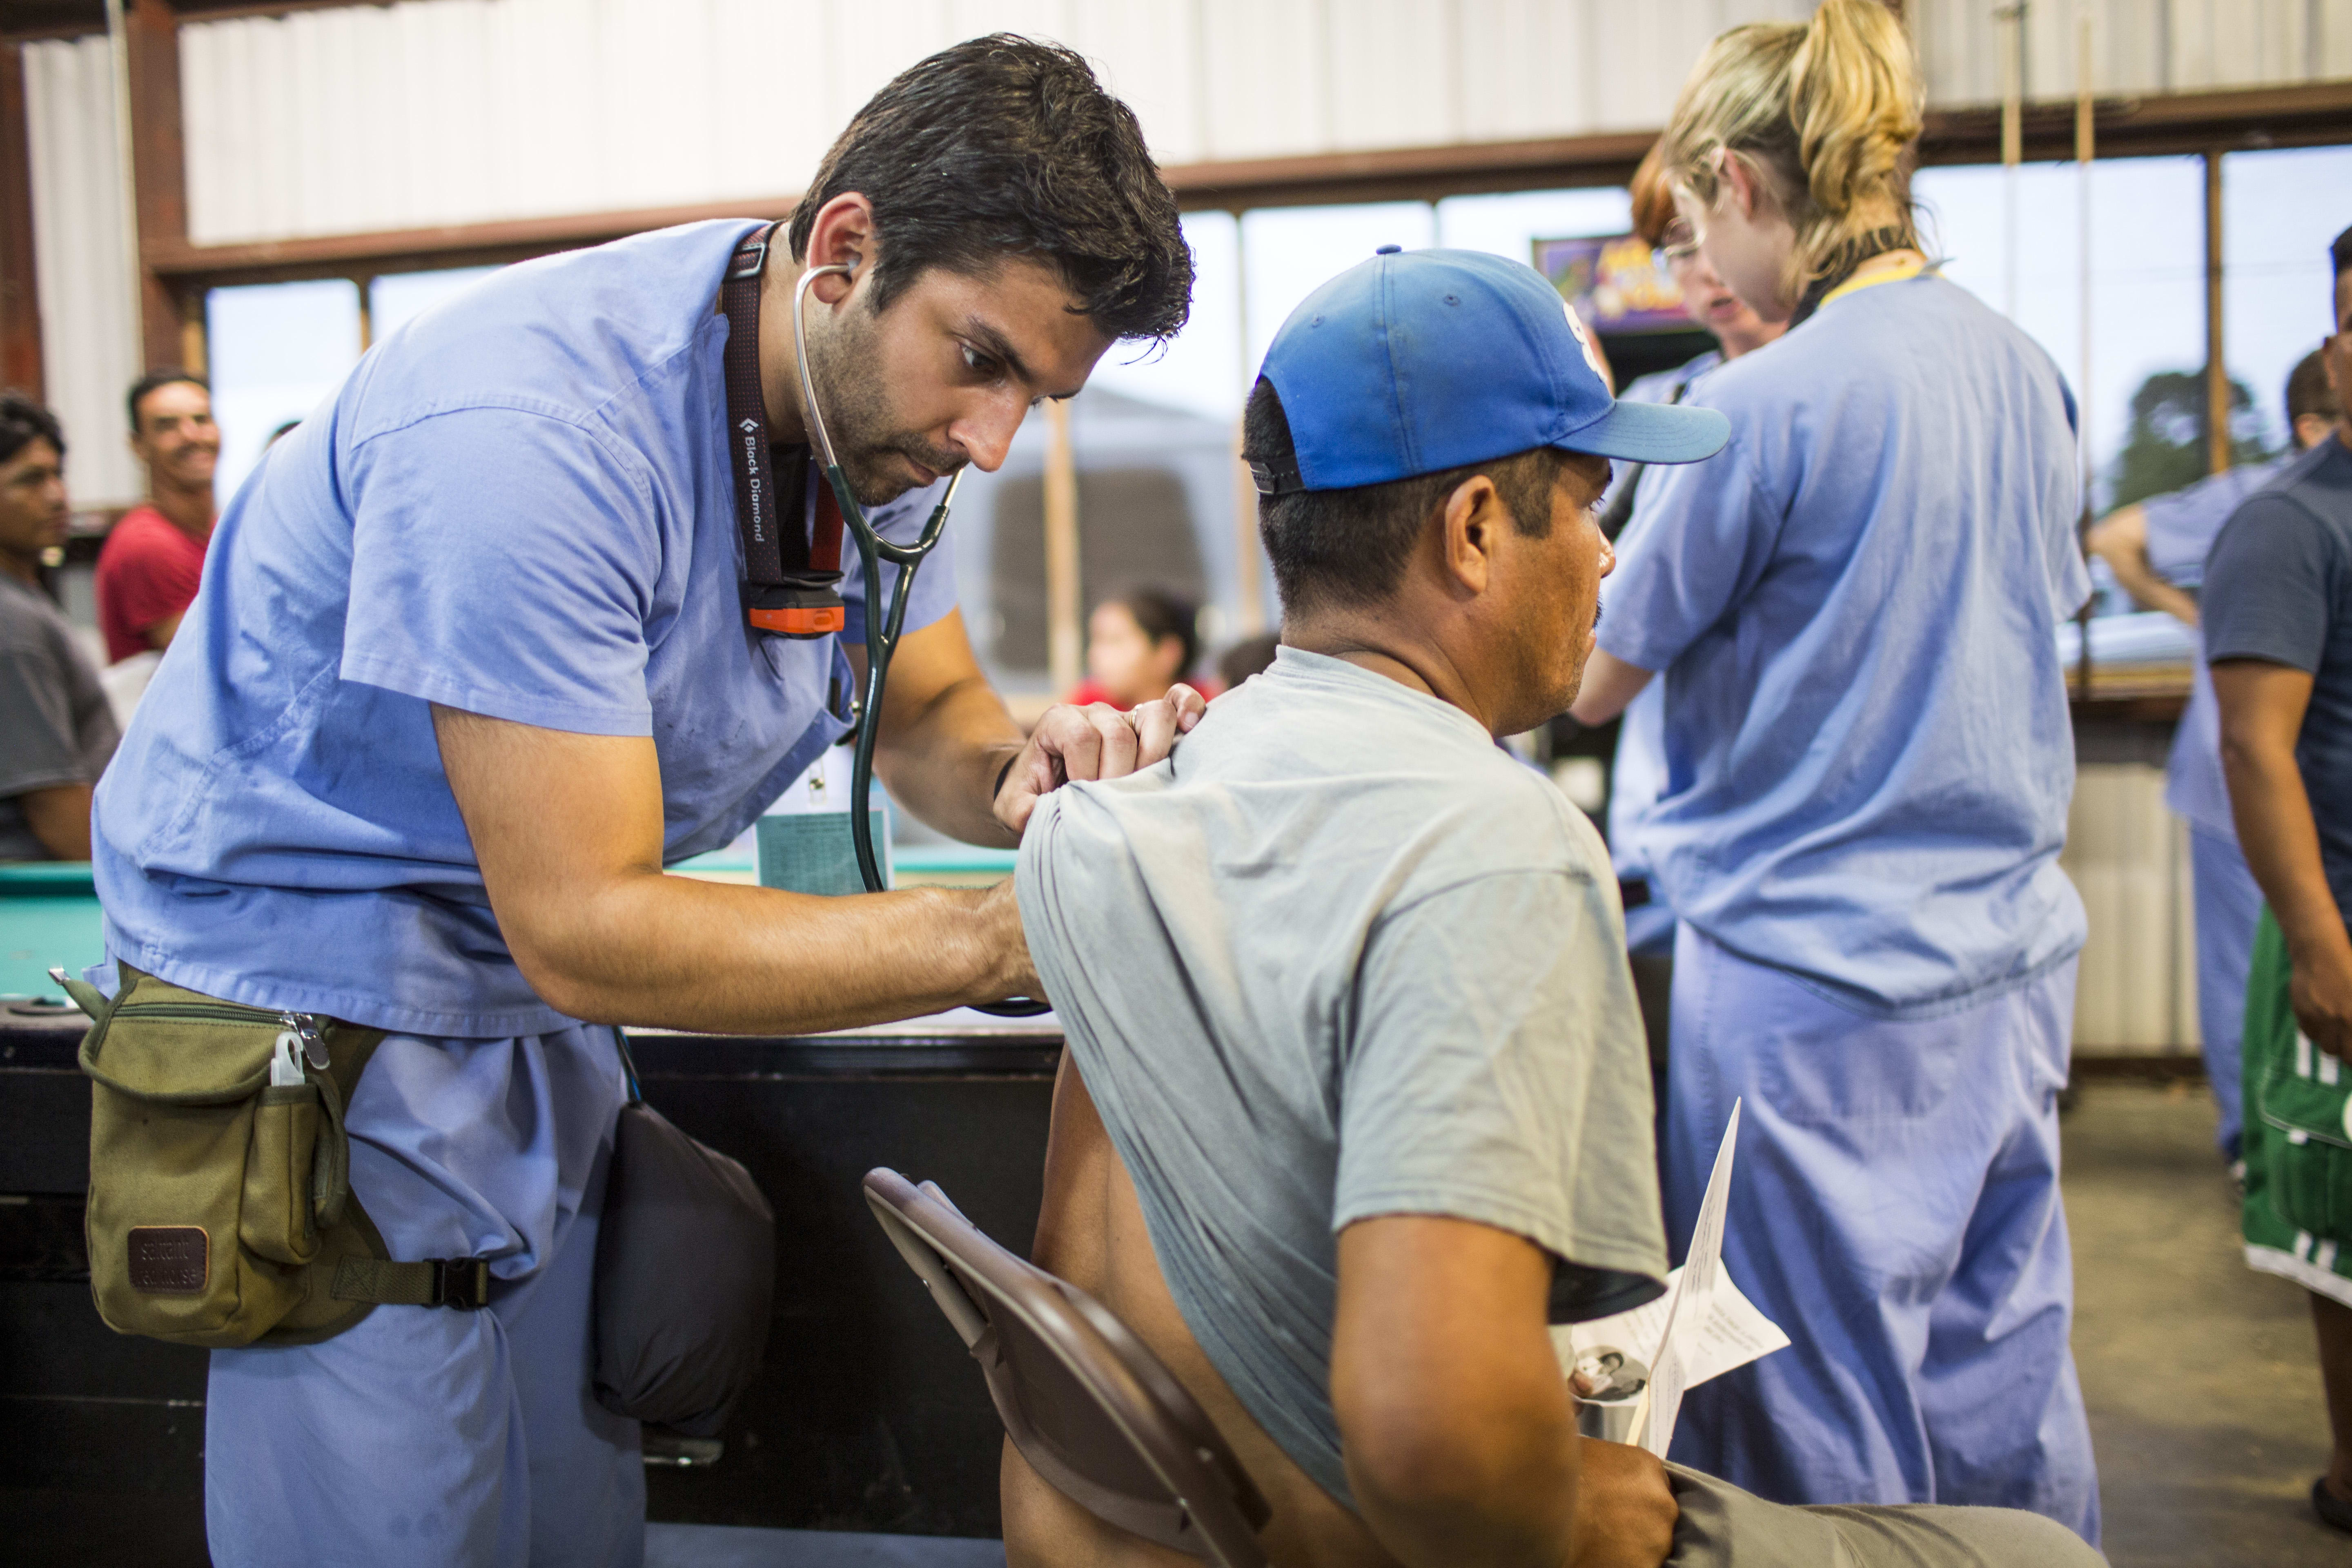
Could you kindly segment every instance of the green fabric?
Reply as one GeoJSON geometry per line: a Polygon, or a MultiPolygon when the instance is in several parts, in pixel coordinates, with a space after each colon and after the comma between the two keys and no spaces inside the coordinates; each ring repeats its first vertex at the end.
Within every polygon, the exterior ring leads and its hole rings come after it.
{"type": "Polygon", "coordinates": [[[102,1319],[115,1331],[208,1348],[312,1341],[341,1331],[371,1310],[367,1299],[337,1298],[329,1288],[341,1264],[384,1257],[381,1238],[348,1188],[348,1147],[341,1113],[381,1033],[320,1020],[330,1063],[299,1085],[269,1086],[268,1065],[285,1025],[278,1013],[225,1003],[121,965],[118,994],[100,1007],[79,1053],[92,1087],[91,1161],[86,1222],[93,1299],[102,1319]]]}
{"type": "Polygon", "coordinates": [[[350,1258],[341,1261],[334,1277],[332,1293],[337,1300],[398,1305],[433,1305],[436,1266],[422,1262],[393,1262],[378,1259],[350,1258]]]}
{"type": "Polygon", "coordinates": [[[2316,1048],[2298,1028],[2291,1005],[2292,969],[2282,931],[2266,907],[2257,927],[2248,978],[2242,1052],[2245,1187],[2242,1228],[2250,1264],[2352,1305],[2352,1065],[2316,1048]]]}

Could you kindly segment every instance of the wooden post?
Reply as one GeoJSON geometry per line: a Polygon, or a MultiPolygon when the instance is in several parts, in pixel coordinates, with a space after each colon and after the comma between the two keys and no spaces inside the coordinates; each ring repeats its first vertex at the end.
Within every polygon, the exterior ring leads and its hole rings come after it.
{"type": "Polygon", "coordinates": [[[1078,502],[1075,458],[1070,431],[1070,408],[1066,400],[1055,399],[1046,401],[1047,437],[1043,499],[1047,609],[1049,676],[1057,694],[1066,693],[1080,682],[1083,662],[1078,502]]]}
{"type": "Polygon", "coordinates": [[[2205,174],[2206,378],[2209,473],[2219,473],[2231,466],[2230,386],[2224,354],[2222,224],[2222,157],[2219,149],[2209,149],[2203,153],[2205,174]]]}
{"type": "MultiPolygon", "coordinates": [[[[2074,149],[2078,164],[2079,330],[2079,371],[2077,409],[2078,448],[2081,455],[2081,505],[2077,533],[2087,559],[2087,537],[2094,520],[2095,458],[2092,439],[2093,296],[2091,177],[2095,156],[2092,15],[2083,0],[2077,0],[2077,91],[2074,149]]],[[[2092,697],[2091,602],[2086,601],[2077,613],[2079,641],[2076,697],[2085,702],[2092,697]]]]}
{"type": "Polygon", "coordinates": [[[2005,241],[2003,252],[2003,312],[2014,321],[2020,309],[2018,273],[2021,238],[2019,233],[2019,171],[2021,161],[2021,114],[2024,86],[2025,0],[1996,8],[1995,16],[2008,25],[2002,50],[2001,160],[2004,172],[2003,189],[2005,241]]]}
{"type": "Polygon", "coordinates": [[[19,389],[40,400],[44,397],[44,369],[34,237],[28,123],[21,45],[0,40],[0,386],[19,389]]]}
{"type": "Polygon", "coordinates": [[[159,244],[182,245],[188,239],[177,16],[168,0],[129,0],[122,7],[128,97],[127,118],[135,230],[133,249],[143,363],[149,367],[183,363],[193,345],[201,353],[202,310],[184,311],[184,301],[147,261],[148,252],[159,244]],[[197,334],[192,344],[183,315],[194,319],[197,334]]]}

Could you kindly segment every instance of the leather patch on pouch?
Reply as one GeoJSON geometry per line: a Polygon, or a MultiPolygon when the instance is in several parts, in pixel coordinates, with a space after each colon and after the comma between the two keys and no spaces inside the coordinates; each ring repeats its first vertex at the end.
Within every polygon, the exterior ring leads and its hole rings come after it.
{"type": "Polygon", "coordinates": [[[200,1226],[140,1226],[128,1231],[128,1279],[134,1289],[152,1294],[199,1294],[208,1282],[209,1240],[206,1231],[200,1226]]]}

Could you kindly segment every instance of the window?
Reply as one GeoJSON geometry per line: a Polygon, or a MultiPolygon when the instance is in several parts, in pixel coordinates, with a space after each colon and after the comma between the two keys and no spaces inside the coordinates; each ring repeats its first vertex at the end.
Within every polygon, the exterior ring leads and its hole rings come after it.
{"type": "Polygon", "coordinates": [[[346,279],[214,289],[206,296],[207,354],[215,417],[223,438],[215,491],[224,500],[232,496],[281,426],[303,418],[337,388],[362,352],[359,293],[346,279]]]}

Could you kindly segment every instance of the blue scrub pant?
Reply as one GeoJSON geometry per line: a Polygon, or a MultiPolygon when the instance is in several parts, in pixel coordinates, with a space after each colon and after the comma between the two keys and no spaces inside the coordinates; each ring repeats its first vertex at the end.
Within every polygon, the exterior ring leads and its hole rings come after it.
{"type": "Polygon", "coordinates": [[[2099,1518],[2095,1468],[2070,1346],[2071,1261],[2058,1184],[2057,1092],[2065,1080],[2075,973],[2073,960],[2025,986],[1940,1017],[1899,1023],[1868,1019],[1832,1003],[1783,972],[1741,960],[1685,922],[1675,952],[1664,1180],[1670,1237],[1687,1239],[1734,1099],[1745,1100],[1722,1255],[1736,1283],[1789,1335],[1792,1345],[1691,1392],[1682,1408],[1671,1458],[1774,1501],[1791,1503],[1932,1503],[2015,1507],[2047,1515],[2096,1545],[2099,1518]]]}
{"type": "Polygon", "coordinates": [[[2248,973],[2255,929],[2264,902],[2235,840],[2192,826],[2190,839],[2200,1028],[2208,1078],[2221,1113],[2216,1140],[2226,1159],[2239,1158],[2242,1131],[2242,1046],[2248,973]]]}
{"type": "Polygon", "coordinates": [[[351,1331],[315,1345],[214,1352],[205,1430],[207,1533],[213,1561],[246,1568],[415,1564],[636,1568],[643,1563],[645,1490],[636,1423],[611,1415],[593,1399],[590,1325],[595,1241],[615,1118],[624,1096],[612,1031],[580,1026],[554,1035],[491,1041],[387,1037],[365,1070],[350,1110],[352,1184],[395,1258],[492,1256],[491,1305],[478,1311],[380,1305],[351,1331]]]}

